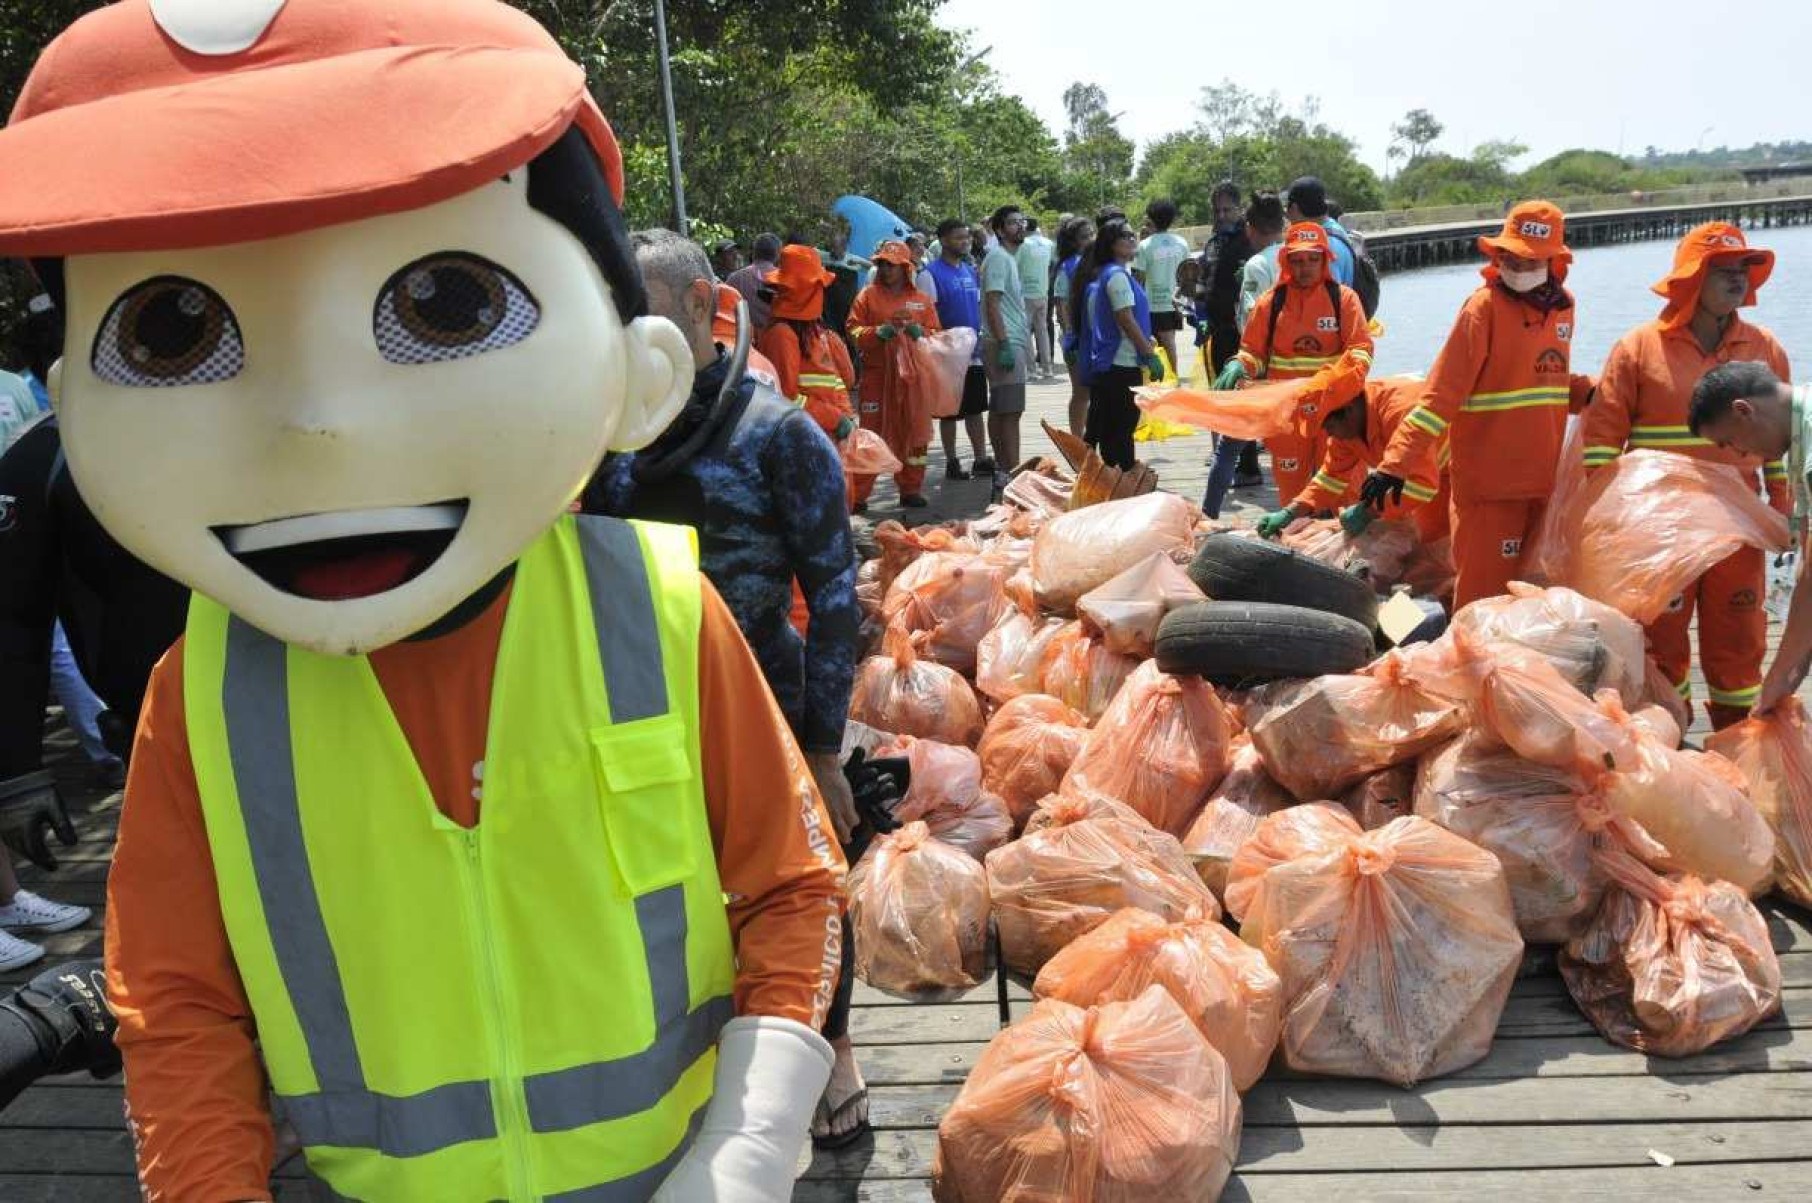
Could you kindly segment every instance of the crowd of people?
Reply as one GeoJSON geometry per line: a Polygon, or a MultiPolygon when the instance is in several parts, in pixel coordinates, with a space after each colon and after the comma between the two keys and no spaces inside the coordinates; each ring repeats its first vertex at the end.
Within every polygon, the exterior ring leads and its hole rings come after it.
{"type": "MultiPolygon", "coordinates": [[[[66,323],[65,267],[95,273],[89,210],[0,211],[0,241],[41,270],[29,374],[0,381],[9,447],[0,459],[0,785],[39,771],[49,682],[103,785],[133,757],[110,896],[108,991],[119,1013],[141,1177],[157,1197],[262,1197],[272,1157],[271,1087],[329,1185],[378,1197],[442,1197],[445,1145],[495,1143],[485,1065],[464,1058],[513,1015],[538,972],[585,960],[541,1031],[512,1031],[546,1063],[536,1102],[590,1141],[560,1191],[633,1185],[622,1197],[748,1200],[791,1178],[799,1097],[820,1145],[847,1145],[867,1128],[867,1091],[848,1032],[854,948],[840,898],[843,869],[877,825],[860,803],[904,787],[902,766],[844,755],[846,720],[862,641],[851,514],[866,507],[875,479],[846,473],[839,452],[864,428],[892,451],[902,506],[922,508],[935,420],[947,478],[1007,480],[1020,461],[1027,383],[1068,376],[1070,426],[1116,468],[1135,465],[1136,389],[1199,354],[1216,386],[1302,381],[1290,430],[1265,440],[1283,505],[1258,524],[1270,536],[1306,514],[1334,513],[1356,534],[1381,514],[1411,518],[1425,539],[1452,541],[1455,607],[1504,591],[1552,492],[1568,415],[1582,413],[1590,472],[1642,447],[1729,463],[1803,520],[1810,419],[1778,342],[1737,314],[1767,281],[1774,258],[1723,222],[1695,228],[1679,245],[1659,318],[1624,337],[1596,378],[1574,371],[1565,215],[1546,201],[1521,203],[1480,247],[1488,265],[1425,380],[1370,378],[1379,283],[1362,246],[1313,177],[1247,198],[1231,183],[1214,190],[1214,231],[1198,251],[1173,232],[1175,204],[1063,218],[1051,239],[1016,205],[867,248],[759,236],[743,248],[623,228],[621,160],[607,126],[538,26],[477,0],[397,3],[399,45],[519,44],[554,83],[520,102],[539,140],[437,126],[403,191],[379,153],[329,206],[312,179],[225,179],[203,218],[157,203],[186,182],[156,173],[125,189],[106,258],[123,291],[103,332],[66,323]],[[303,316],[390,247],[406,221],[435,254],[399,266],[379,298],[379,341],[354,365],[303,316]],[[975,346],[948,417],[924,406],[911,346],[964,327],[975,346]],[[350,374],[317,397],[239,379],[256,356],[350,374]],[[165,427],[226,432],[163,477],[138,459],[165,427]],[[85,439],[78,491],[43,387],[61,353],[69,439],[85,439]],[[478,1098],[479,1123],[446,1111],[390,1127],[391,1103],[478,1098]],[[480,900],[456,918],[482,956],[421,914],[452,895],[480,900]],[[415,1008],[415,972],[459,984],[444,1015],[415,1008]],[[492,914],[484,864],[506,864],[523,905],[492,914]],[[494,421],[504,386],[540,404],[547,423],[494,421]],[[201,520],[183,490],[204,481],[234,504],[201,520]],[[129,388],[162,389],[159,415],[117,403],[129,388]],[[493,934],[533,973],[499,974],[493,934]],[[625,1118],[648,1126],[634,1142],[601,1131],[625,1118]],[[407,506],[369,484],[390,472],[407,506]]],[[[357,87],[367,46],[333,6],[301,4],[239,45],[183,9],[95,13],[43,64],[14,125],[51,113],[104,61],[122,98],[159,106],[169,38],[193,51],[194,88],[233,91],[274,64],[331,62],[357,87]]],[[[1713,723],[1722,726],[1797,689],[1812,658],[1812,586],[1797,591],[1781,654],[1764,680],[1763,560],[1743,551],[1708,572],[1648,631],[1658,663],[1685,696],[1695,613],[1713,723]]],[[[43,955],[18,935],[68,929],[90,915],[22,889],[0,858],[0,971],[43,955]]],[[[1203,509],[1259,473],[1251,443],[1219,440],[1203,509]]],[[[48,794],[4,827],[14,851],[41,853],[48,794]]],[[[273,128],[300,93],[242,99],[249,133],[273,128]]],[[[541,1180],[485,1186],[486,1197],[558,1194],[541,1180]]],[[[456,54],[438,96],[470,94],[456,54]]]]}

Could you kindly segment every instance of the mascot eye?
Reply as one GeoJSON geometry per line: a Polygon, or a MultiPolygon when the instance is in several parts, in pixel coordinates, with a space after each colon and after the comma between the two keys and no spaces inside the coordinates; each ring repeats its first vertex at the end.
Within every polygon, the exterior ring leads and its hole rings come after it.
{"type": "Polygon", "coordinates": [[[536,328],[540,314],[538,304],[518,280],[502,268],[473,254],[445,252],[421,258],[397,271],[380,290],[373,316],[374,333],[381,356],[391,364],[422,364],[463,358],[516,344],[536,328]]]}
{"type": "Polygon", "coordinates": [[[244,340],[232,310],[216,292],[199,282],[182,277],[168,276],[147,280],[126,291],[113,304],[103,322],[90,357],[95,376],[108,383],[126,387],[177,387],[216,383],[233,378],[243,370],[245,359],[244,340]]]}

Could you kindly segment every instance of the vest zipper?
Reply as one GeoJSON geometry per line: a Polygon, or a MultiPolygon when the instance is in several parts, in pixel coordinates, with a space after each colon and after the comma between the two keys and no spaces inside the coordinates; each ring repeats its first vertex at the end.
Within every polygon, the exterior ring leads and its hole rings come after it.
{"type": "Polygon", "coordinates": [[[473,920],[479,956],[483,964],[494,1056],[499,1064],[501,1077],[492,1077],[491,1092],[512,1200],[527,1202],[535,1199],[526,1141],[529,1128],[523,1096],[523,1076],[514,1044],[509,1035],[509,1019],[504,1009],[502,979],[492,938],[488,901],[482,871],[478,830],[472,829],[461,832],[465,846],[466,888],[474,910],[473,920]]]}

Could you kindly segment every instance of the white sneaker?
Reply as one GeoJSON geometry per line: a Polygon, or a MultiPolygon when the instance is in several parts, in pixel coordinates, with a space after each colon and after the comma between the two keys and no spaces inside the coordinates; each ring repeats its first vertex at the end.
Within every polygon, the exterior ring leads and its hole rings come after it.
{"type": "Polygon", "coordinates": [[[15,895],[10,905],[0,906],[0,931],[30,931],[46,933],[58,933],[80,926],[90,918],[92,912],[87,907],[56,903],[21,889],[15,895]]]}
{"type": "Polygon", "coordinates": [[[9,972],[32,964],[44,957],[44,949],[0,930],[0,972],[9,972]]]}

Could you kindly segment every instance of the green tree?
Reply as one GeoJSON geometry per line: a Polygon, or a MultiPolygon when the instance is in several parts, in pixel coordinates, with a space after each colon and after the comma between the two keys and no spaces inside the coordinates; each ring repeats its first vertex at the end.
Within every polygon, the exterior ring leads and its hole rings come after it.
{"type": "Polygon", "coordinates": [[[1077,82],[1070,85],[1062,95],[1068,123],[1063,138],[1063,154],[1066,167],[1074,176],[1093,181],[1095,188],[1094,202],[1100,203],[1119,198],[1132,174],[1135,146],[1118,130],[1118,114],[1110,113],[1105,91],[1096,84],[1077,82]]]}
{"type": "Polygon", "coordinates": [[[1407,113],[1401,122],[1391,128],[1395,139],[1408,147],[1408,165],[1413,166],[1442,135],[1444,127],[1429,110],[1418,108],[1407,113]]]}

